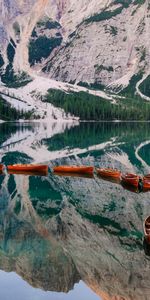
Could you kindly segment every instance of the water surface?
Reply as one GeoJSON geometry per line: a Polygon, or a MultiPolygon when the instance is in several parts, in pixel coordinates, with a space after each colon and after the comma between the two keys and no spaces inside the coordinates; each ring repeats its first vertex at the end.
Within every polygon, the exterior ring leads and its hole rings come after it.
{"type": "Polygon", "coordinates": [[[149,300],[149,291],[150,261],[147,249],[143,243],[143,221],[150,212],[150,192],[140,192],[130,189],[119,184],[101,179],[95,173],[93,178],[88,178],[64,176],[57,176],[52,173],[52,167],[59,164],[81,164],[106,167],[114,167],[119,169],[123,172],[134,172],[140,174],[150,173],[150,123],[101,123],[61,124],[27,123],[23,124],[15,123],[0,124],[0,151],[1,161],[6,165],[16,163],[49,163],[49,176],[40,176],[10,175],[6,173],[0,176],[0,296],[5,300],[10,299],[10,290],[12,290],[14,299],[49,299],[56,300],[88,299],[92,300],[99,299],[128,299],[149,300]]]}

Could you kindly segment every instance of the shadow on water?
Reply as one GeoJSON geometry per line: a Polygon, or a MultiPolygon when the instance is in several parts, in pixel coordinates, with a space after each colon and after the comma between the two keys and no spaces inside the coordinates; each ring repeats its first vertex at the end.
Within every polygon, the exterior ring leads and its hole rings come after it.
{"type": "Polygon", "coordinates": [[[145,255],[150,257],[150,243],[149,245],[144,237],[143,243],[143,247],[145,254],[145,255]]]}
{"type": "Polygon", "coordinates": [[[9,169],[8,174],[13,174],[11,175],[15,174],[17,175],[32,176],[40,176],[40,177],[44,176],[44,177],[48,176],[48,171],[27,171],[29,170],[25,171],[10,170],[9,169]]]}

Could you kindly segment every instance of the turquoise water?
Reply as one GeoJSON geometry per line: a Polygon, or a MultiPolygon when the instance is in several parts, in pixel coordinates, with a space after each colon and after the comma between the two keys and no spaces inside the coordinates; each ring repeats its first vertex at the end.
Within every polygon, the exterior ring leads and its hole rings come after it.
{"type": "Polygon", "coordinates": [[[138,299],[147,300],[149,296],[148,284],[150,273],[150,264],[148,252],[143,243],[143,222],[146,216],[150,214],[150,192],[141,192],[124,187],[118,183],[107,181],[100,178],[95,174],[93,178],[88,178],[53,175],[52,170],[53,166],[61,164],[79,164],[117,168],[123,172],[134,172],[141,175],[150,173],[150,123],[92,123],[70,124],[64,123],[60,124],[28,123],[23,124],[15,123],[0,124],[0,152],[1,162],[6,165],[16,163],[46,163],[50,166],[48,176],[9,175],[5,170],[0,176],[0,295],[2,299],[44,299],[60,300],[85,299],[90,300],[120,297],[119,299],[138,299]]]}

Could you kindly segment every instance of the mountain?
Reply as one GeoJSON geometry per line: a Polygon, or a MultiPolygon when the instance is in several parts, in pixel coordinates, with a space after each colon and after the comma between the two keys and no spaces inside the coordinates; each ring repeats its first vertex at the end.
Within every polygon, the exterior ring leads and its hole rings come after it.
{"type": "MultiPolygon", "coordinates": [[[[14,271],[18,274],[32,286],[46,290],[61,292],[69,292],[79,280],[83,281],[104,300],[149,300],[150,257],[144,253],[143,244],[143,221],[149,213],[150,201],[150,192],[139,193],[124,189],[122,185],[101,179],[95,175],[93,178],[57,176],[50,172],[47,177],[35,176],[23,176],[6,174],[0,177],[0,269],[10,272],[14,271]]],[[[138,174],[146,174],[149,170],[149,123],[134,124],[124,123],[119,124],[101,123],[83,123],[70,129],[58,128],[58,124],[53,124],[50,133],[50,125],[34,123],[20,125],[8,123],[0,125],[5,128],[4,133],[0,138],[0,145],[3,150],[2,161],[5,165],[12,163],[24,163],[49,161],[50,168],[55,165],[62,164],[89,164],[103,167],[106,163],[119,169],[123,172],[134,172],[138,174]]]]}
{"type": "MultiPolygon", "coordinates": [[[[32,78],[39,76],[39,82],[41,78],[49,79],[53,79],[57,81],[83,86],[89,88],[103,90],[110,93],[125,91],[125,93],[134,95],[136,93],[145,100],[149,100],[150,92],[149,88],[150,72],[150,65],[149,61],[150,51],[149,28],[150,30],[150,5],[148,0],[103,0],[99,1],[93,0],[83,0],[79,2],[72,0],[40,0],[36,1],[4,0],[0,0],[0,12],[1,16],[0,27],[0,69],[1,79],[3,83],[10,87],[16,87],[28,84],[32,78]]],[[[109,95],[99,94],[103,98],[107,98],[109,95]]],[[[62,85],[62,89],[67,86],[62,85]]],[[[55,88],[54,83],[51,87],[55,88]]]]}

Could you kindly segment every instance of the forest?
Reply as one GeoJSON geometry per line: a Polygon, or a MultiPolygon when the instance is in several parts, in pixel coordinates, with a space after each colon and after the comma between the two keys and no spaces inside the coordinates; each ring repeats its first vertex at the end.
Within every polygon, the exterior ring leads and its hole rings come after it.
{"type": "Polygon", "coordinates": [[[60,90],[50,89],[44,99],[44,101],[51,103],[57,107],[63,108],[68,115],[69,113],[80,118],[82,120],[108,121],[117,120],[129,121],[131,120],[142,121],[146,121],[150,120],[150,103],[145,101],[140,98],[136,96],[124,97],[116,99],[116,103],[114,104],[110,101],[88,93],[84,92],[72,93],[74,92],[66,93],[60,90]]]}
{"type": "Polygon", "coordinates": [[[9,121],[13,121],[21,119],[31,119],[33,112],[31,111],[27,112],[22,110],[20,111],[17,110],[13,107],[0,96],[0,120],[9,121]]]}

